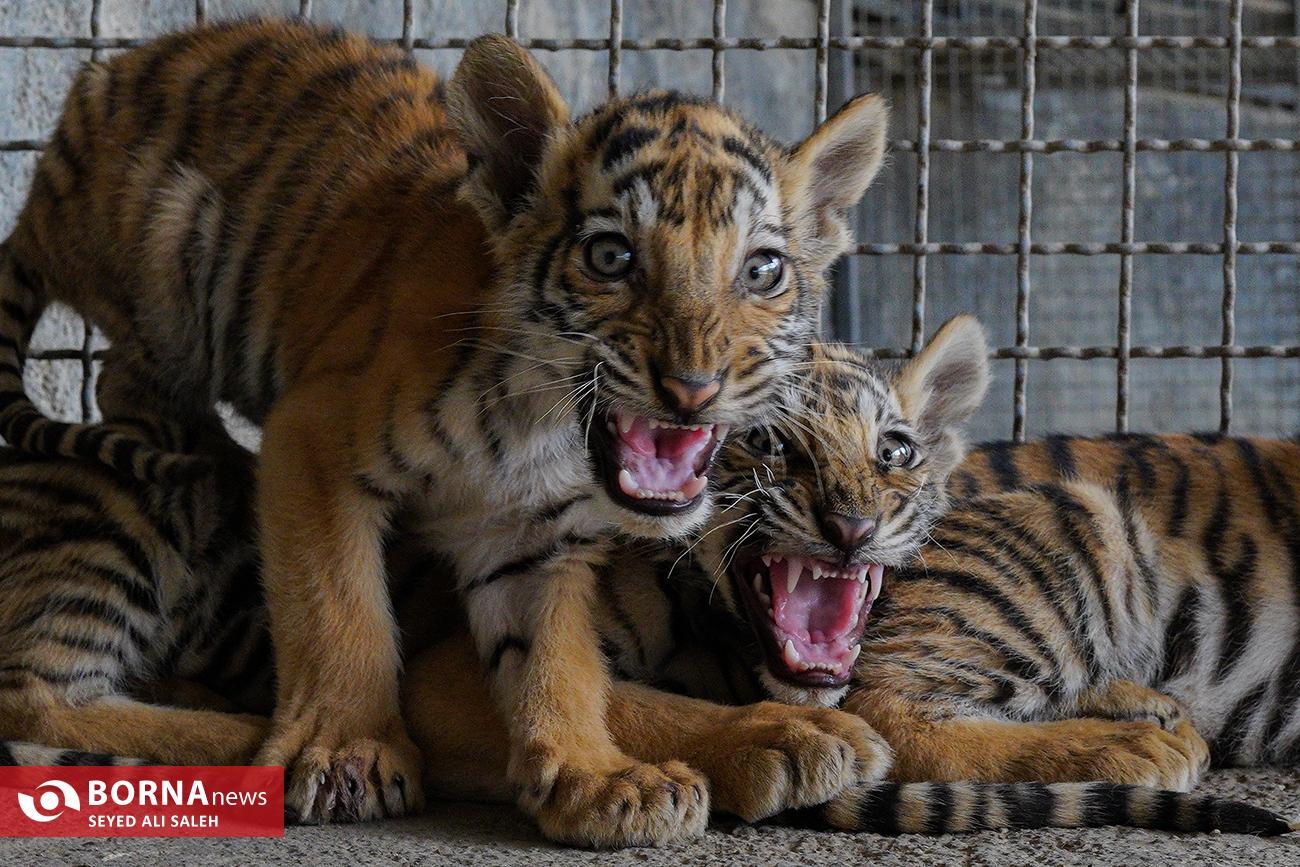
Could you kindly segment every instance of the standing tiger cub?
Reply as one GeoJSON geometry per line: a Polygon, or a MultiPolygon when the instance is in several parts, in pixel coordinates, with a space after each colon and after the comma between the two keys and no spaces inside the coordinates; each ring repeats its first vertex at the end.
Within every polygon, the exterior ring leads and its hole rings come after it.
{"type": "Polygon", "coordinates": [[[146,478],[166,477],[183,459],[36,417],[20,388],[21,358],[32,324],[48,300],[64,301],[102,327],[114,345],[108,366],[135,385],[142,414],[170,417],[195,430],[218,424],[213,405],[224,399],[264,427],[257,514],[279,684],[271,734],[257,759],[287,766],[287,804],[311,820],[319,781],[342,765],[366,782],[358,817],[402,814],[420,805],[420,760],[398,713],[398,651],[383,577],[382,538],[398,510],[453,565],[477,650],[491,672],[494,701],[510,724],[510,777],[522,805],[555,840],[607,845],[670,841],[702,831],[705,791],[700,775],[679,763],[643,764],[620,751],[604,726],[608,680],[591,616],[594,574],[616,532],[655,538],[681,537],[707,519],[711,461],[731,428],[773,419],[805,359],[821,313],[827,267],[849,242],[844,213],[859,201],[883,159],[886,110],[876,97],[857,98],[791,150],[780,147],[716,104],[660,91],[616,100],[575,121],[540,66],[512,41],[496,36],[475,40],[447,88],[396,47],[296,22],[246,21],[170,35],[79,74],[0,266],[0,435],[27,450],[91,455],[146,478]],[[625,814],[617,828],[603,818],[615,807],[625,814]]]}

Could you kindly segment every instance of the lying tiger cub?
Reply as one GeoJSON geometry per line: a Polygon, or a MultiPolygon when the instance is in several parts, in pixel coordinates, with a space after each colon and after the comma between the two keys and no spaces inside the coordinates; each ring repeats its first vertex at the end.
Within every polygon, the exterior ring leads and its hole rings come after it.
{"type": "MultiPolygon", "coordinates": [[[[1213,810],[1127,783],[1184,791],[1195,784],[1209,757],[1202,735],[1213,739],[1223,762],[1292,761],[1300,721],[1293,714],[1300,683],[1293,648],[1266,640],[1272,612],[1293,610],[1291,574],[1299,560],[1300,444],[1278,442],[1162,437],[1063,441],[979,449],[956,470],[957,505],[944,517],[946,480],[963,455],[957,427],[981,401],[987,378],[984,339],[973,319],[949,322],[916,360],[893,372],[870,364],[843,347],[819,346],[808,371],[805,411],[786,420],[784,437],[765,430],[725,450],[720,478],[730,503],[694,548],[650,555],[630,548],[601,584],[606,648],[622,675],[717,701],[761,699],[844,707],[868,720],[894,747],[894,781],[1108,781],[1035,804],[979,801],[965,788],[852,787],[833,801],[827,815],[839,827],[962,830],[999,824],[1029,808],[1068,823],[1100,822],[1113,798],[1127,799],[1127,820],[1174,828],[1206,827],[1213,810]]],[[[462,707],[481,686],[453,642],[415,661],[404,704],[438,791],[492,796],[500,778],[482,757],[500,758],[500,738],[476,712],[472,728],[457,727],[447,699],[462,707]]],[[[703,737],[724,757],[736,748],[722,732],[723,711],[696,707],[696,727],[646,711],[632,687],[618,687],[610,725],[628,751],[651,756],[703,737]]],[[[759,786],[741,815],[766,815],[759,786]]],[[[737,796],[715,792],[715,804],[737,796]]]]}

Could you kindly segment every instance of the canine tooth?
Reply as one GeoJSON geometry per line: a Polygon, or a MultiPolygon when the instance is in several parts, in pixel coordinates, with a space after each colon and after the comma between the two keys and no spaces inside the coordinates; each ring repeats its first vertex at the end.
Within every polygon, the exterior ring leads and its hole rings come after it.
{"type": "Polygon", "coordinates": [[[681,489],[681,493],[685,499],[693,499],[703,491],[707,484],[707,478],[693,475],[690,481],[686,482],[681,489]]]}
{"type": "Polygon", "coordinates": [[[792,640],[787,638],[783,647],[783,659],[792,667],[800,664],[801,658],[798,652],[794,646],[792,640]]]}
{"type": "Polygon", "coordinates": [[[769,554],[766,554],[761,557],[761,559],[765,566],[770,567],[773,561],[773,557],[769,554]]]}
{"type": "Polygon", "coordinates": [[[761,576],[757,574],[753,578],[753,586],[755,591],[759,596],[763,595],[763,586],[761,576]]]}
{"type": "Polygon", "coordinates": [[[715,438],[720,441],[724,439],[730,430],[730,426],[725,424],[719,424],[714,426],[713,425],[713,430],[715,438]]]}
{"type": "Polygon", "coordinates": [[[787,566],[787,572],[786,585],[788,594],[793,594],[798,585],[802,572],[801,564],[796,561],[791,561],[787,566]]]}
{"type": "Polygon", "coordinates": [[[627,434],[632,428],[634,424],[634,417],[630,413],[618,412],[616,415],[617,429],[620,434],[627,434]]]}
{"type": "Polygon", "coordinates": [[[635,483],[630,473],[627,469],[621,469],[618,477],[618,481],[620,489],[623,493],[632,496],[639,495],[640,492],[635,483]]]}
{"type": "Polygon", "coordinates": [[[847,664],[850,666],[854,665],[860,655],[862,650],[862,645],[857,643],[854,647],[849,656],[847,664]]]}
{"type": "Polygon", "coordinates": [[[870,589],[868,593],[868,602],[873,602],[878,596],[881,591],[883,583],[883,574],[884,566],[881,564],[871,564],[868,569],[870,584],[870,589]]]}

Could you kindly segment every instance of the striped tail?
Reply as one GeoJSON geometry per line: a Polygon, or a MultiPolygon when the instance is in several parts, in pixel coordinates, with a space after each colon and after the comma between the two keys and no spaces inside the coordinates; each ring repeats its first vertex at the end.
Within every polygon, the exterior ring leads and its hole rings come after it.
{"type": "Polygon", "coordinates": [[[149,764],[145,760],[77,750],[49,747],[20,741],[0,741],[0,766],[128,766],[149,764]]]}
{"type": "Polygon", "coordinates": [[[88,459],[105,465],[126,476],[147,482],[169,484],[183,483],[211,470],[211,463],[203,457],[162,451],[136,436],[98,424],[60,422],[45,417],[26,394],[23,383],[23,369],[31,334],[47,303],[39,278],[23,266],[6,243],[0,245],[0,438],[19,451],[40,456],[88,459]]]}
{"type": "Polygon", "coordinates": [[[1054,783],[925,782],[921,783],[882,783],[858,787],[840,795],[826,806],[799,811],[800,824],[890,835],[908,833],[933,835],[1007,828],[1020,829],[1126,826],[1174,832],[1220,832],[1272,836],[1300,830],[1300,825],[1264,808],[1210,795],[1188,794],[1145,787],[1098,782],[1054,783]]]}

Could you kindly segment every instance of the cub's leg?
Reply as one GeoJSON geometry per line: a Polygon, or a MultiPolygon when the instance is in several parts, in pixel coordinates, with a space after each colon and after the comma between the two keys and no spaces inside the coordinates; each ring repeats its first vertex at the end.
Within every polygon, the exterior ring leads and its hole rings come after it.
{"type": "Polygon", "coordinates": [[[266,734],[268,719],[258,716],[150,705],[118,695],[106,695],[82,704],[71,704],[44,683],[31,681],[0,689],[0,740],[28,742],[62,748],[181,765],[230,765],[250,763],[266,734]]]}
{"type": "Polygon", "coordinates": [[[361,486],[353,448],[355,406],[346,402],[357,393],[348,382],[330,378],[282,398],[265,424],[259,475],[258,503],[266,596],[277,667],[278,693],[270,735],[257,761],[286,766],[286,805],[305,821],[330,819],[317,813],[318,789],[333,776],[344,779],[353,804],[344,818],[369,819],[415,811],[421,806],[419,754],[405,732],[398,709],[398,654],[384,578],[381,543],[389,505],[361,486]],[[321,418],[335,419],[335,424],[321,425],[321,418]]]}
{"type": "Polygon", "coordinates": [[[1168,695],[1129,680],[1116,679],[1081,695],[1077,708],[1079,715],[1122,721],[1134,721],[1143,720],[1157,724],[1167,731],[1174,731],[1188,716],[1180,702],[1168,695]]]}
{"type": "MultiPolygon", "coordinates": [[[[860,718],[834,710],[765,703],[735,708],[668,694],[635,683],[614,682],[607,711],[608,729],[620,748],[638,759],[653,762],[685,761],[708,777],[713,807],[754,822],[788,808],[822,803],[852,783],[880,779],[888,769],[891,756],[888,746],[860,718]]],[[[513,791],[508,779],[509,735],[491,701],[475,652],[465,635],[445,641],[413,660],[403,685],[403,711],[426,760],[426,782],[430,789],[446,796],[495,801],[510,801],[513,791]]]]}
{"type": "Polygon", "coordinates": [[[463,587],[464,605],[479,658],[486,665],[493,697],[509,732],[508,776],[521,808],[536,819],[546,837],[570,844],[602,847],[661,844],[702,835],[707,819],[706,787],[701,776],[677,760],[656,765],[636,760],[619,749],[606,726],[606,709],[611,686],[593,619],[595,576],[592,565],[604,557],[604,543],[578,543],[561,549],[534,569],[497,578],[467,579],[463,587]]]}
{"type": "Polygon", "coordinates": [[[935,708],[889,693],[874,693],[870,689],[855,691],[846,699],[844,708],[862,716],[879,731],[896,751],[892,778],[901,782],[932,780],[1023,781],[1065,782],[1074,781],[1105,781],[1184,791],[1194,787],[1209,762],[1208,746],[1187,720],[1178,721],[1169,732],[1154,722],[1080,718],[1041,722],[1019,722],[977,717],[943,716],[935,708]]]}

